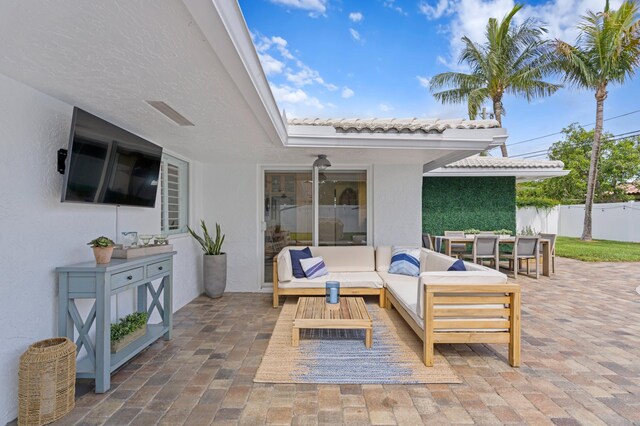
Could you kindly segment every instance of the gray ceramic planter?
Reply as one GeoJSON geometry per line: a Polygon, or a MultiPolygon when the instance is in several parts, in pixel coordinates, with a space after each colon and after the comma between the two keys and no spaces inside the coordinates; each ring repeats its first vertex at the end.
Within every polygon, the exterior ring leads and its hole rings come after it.
{"type": "Polygon", "coordinates": [[[227,269],[226,252],[219,255],[203,255],[203,274],[204,288],[207,295],[212,298],[218,298],[222,296],[226,286],[227,269]]]}

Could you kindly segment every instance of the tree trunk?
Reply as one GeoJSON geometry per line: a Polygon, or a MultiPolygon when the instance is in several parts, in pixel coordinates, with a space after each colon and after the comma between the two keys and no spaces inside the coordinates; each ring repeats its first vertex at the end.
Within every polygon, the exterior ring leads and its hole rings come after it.
{"type": "Polygon", "coordinates": [[[601,144],[601,138],[603,127],[603,113],[604,101],[607,96],[606,84],[602,84],[596,91],[595,96],[597,104],[596,113],[596,122],[594,132],[594,141],[593,141],[587,185],[587,190],[585,204],[585,212],[583,230],[581,241],[592,241],[592,213],[597,177],[597,171],[600,154],[601,144]]]}
{"type": "MultiPolygon", "coordinates": [[[[501,103],[501,99],[493,99],[493,107],[495,119],[499,122],[499,127],[502,127],[501,115],[502,115],[501,103]]],[[[508,157],[508,154],[506,144],[503,142],[500,146],[502,157],[508,157]]]]}

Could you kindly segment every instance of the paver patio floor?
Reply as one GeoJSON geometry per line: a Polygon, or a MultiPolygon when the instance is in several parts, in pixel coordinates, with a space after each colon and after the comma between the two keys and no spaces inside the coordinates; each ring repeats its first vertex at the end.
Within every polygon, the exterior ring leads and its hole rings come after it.
{"type": "Polygon", "coordinates": [[[89,393],[79,398],[73,412],[57,424],[84,424],[136,425],[281,424],[440,424],[640,424],[640,296],[635,289],[640,283],[640,263],[587,263],[566,259],[557,259],[557,275],[537,280],[519,276],[517,281],[523,288],[522,367],[514,370],[506,362],[506,345],[439,345],[438,350],[445,355],[465,383],[454,385],[310,385],[254,384],[253,379],[280,310],[270,307],[270,294],[231,293],[216,301],[201,296],[175,314],[174,339],[170,342],[159,341],[112,376],[112,391],[101,395],[89,393]]]}

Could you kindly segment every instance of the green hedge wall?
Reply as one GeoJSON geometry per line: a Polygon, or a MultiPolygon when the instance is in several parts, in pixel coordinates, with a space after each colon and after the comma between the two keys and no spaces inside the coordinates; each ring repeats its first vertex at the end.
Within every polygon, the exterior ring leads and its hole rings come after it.
{"type": "Polygon", "coordinates": [[[445,230],[463,230],[473,228],[480,230],[487,230],[510,229],[515,235],[516,229],[516,200],[515,177],[424,177],[422,191],[422,224],[423,232],[442,236],[445,230]]]}

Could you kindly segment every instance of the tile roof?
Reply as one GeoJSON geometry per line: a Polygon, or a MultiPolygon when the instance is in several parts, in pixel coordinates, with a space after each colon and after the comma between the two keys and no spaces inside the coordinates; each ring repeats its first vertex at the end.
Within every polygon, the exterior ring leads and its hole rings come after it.
{"type": "Polygon", "coordinates": [[[540,160],[532,160],[513,158],[508,158],[484,156],[473,156],[451,163],[442,168],[487,168],[496,169],[505,168],[512,169],[516,168],[525,169],[537,168],[542,169],[562,169],[564,165],[563,161],[540,160]]]}
{"type": "Polygon", "coordinates": [[[324,126],[331,126],[340,131],[347,132],[355,132],[410,133],[417,132],[422,133],[433,132],[440,133],[447,129],[478,129],[499,128],[499,123],[495,120],[435,119],[401,118],[383,118],[361,119],[353,118],[349,119],[341,118],[337,119],[303,118],[288,119],[289,125],[324,126]]]}

